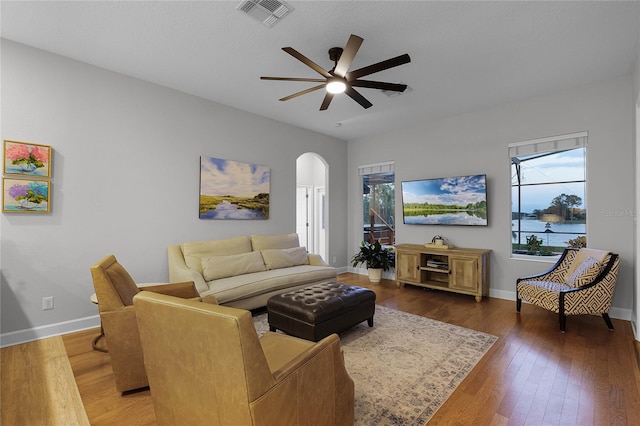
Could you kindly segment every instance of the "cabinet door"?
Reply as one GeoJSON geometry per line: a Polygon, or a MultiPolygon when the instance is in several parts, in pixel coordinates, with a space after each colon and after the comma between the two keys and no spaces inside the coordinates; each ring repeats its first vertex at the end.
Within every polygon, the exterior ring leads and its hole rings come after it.
{"type": "Polygon", "coordinates": [[[477,293],[479,284],[478,275],[478,259],[474,257],[464,257],[452,256],[449,260],[449,266],[451,273],[451,277],[449,285],[450,288],[475,293],[477,293]]]}
{"type": "Polygon", "coordinates": [[[396,268],[397,280],[400,281],[406,280],[409,281],[417,282],[418,278],[419,254],[415,253],[398,252],[396,260],[396,268]]]}

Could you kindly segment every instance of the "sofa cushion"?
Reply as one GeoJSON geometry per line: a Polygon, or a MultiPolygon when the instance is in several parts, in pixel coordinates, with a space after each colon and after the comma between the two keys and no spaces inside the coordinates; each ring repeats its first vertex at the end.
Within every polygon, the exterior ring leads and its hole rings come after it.
{"type": "Polygon", "coordinates": [[[599,274],[601,269],[601,265],[598,260],[592,257],[587,257],[575,270],[572,274],[567,277],[566,284],[572,287],[579,287],[587,284],[593,281],[599,274]]]}
{"type": "Polygon", "coordinates": [[[294,232],[289,234],[265,235],[251,235],[251,243],[253,251],[259,251],[269,249],[282,249],[298,247],[299,243],[298,235],[294,232]]]}
{"type": "Polygon", "coordinates": [[[222,256],[251,252],[251,240],[249,236],[242,236],[227,239],[190,242],[183,243],[183,252],[186,265],[202,274],[203,274],[201,258],[205,257],[222,256]]]}
{"type": "Polygon", "coordinates": [[[336,280],[336,272],[335,268],[320,266],[300,265],[292,267],[241,275],[210,281],[208,283],[210,290],[200,295],[214,294],[221,305],[238,300],[244,299],[281,289],[288,289],[294,286],[318,282],[324,280],[336,280]]]}
{"type": "Polygon", "coordinates": [[[268,270],[277,269],[301,265],[309,265],[309,259],[305,247],[293,247],[295,248],[283,249],[273,249],[261,250],[262,257],[265,265],[268,270]]]}
{"type": "Polygon", "coordinates": [[[267,270],[260,252],[249,252],[234,255],[205,257],[201,259],[204,280],[209,281],[239,275],[253,273],[267,270]]]}

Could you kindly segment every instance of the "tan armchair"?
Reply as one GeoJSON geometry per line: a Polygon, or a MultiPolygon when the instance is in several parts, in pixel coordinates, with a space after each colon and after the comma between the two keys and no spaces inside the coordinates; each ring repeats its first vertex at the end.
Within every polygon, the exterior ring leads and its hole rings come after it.
{"type": "Polygon", "coordinates": [[[201,303],[143,291],[136,295],[134,299],[154,408],[158,425],[324,425],[354,425],[354,385],[346,370],[338,336],[334,334],[316,343],[286,335],[268,332],[258,339],[250,311],[235,308],[201,303]]]}
{"type": "MultiPolygon", "coordinates": [[[[148,386],[148,382],[143,363],[143,357],[133,303],[133,297],[140,291],[132,278],[122,265],[117,262],[115,256],[109,255],[90,268],[97,299],[101,321],[108,347],[116,383],[117,390],[123,392],[148,386]]],[[[200,298],[193,282],[186,282],[148,286],[144,290],[163,293],[185,298],[200,298]]]]}
{"type": "Polygon", "coordinates": [[[518,278],[516,284],[516,309],[519,314],[521,310],[522,299],[543,308],[558,313],[559,317],[560,330],[565,333],[566,327],[566,317],[570,315],[593,314],[600,314],[611,331],[614,327],[608,314],[612,302],[620,261],[618,255],[610,252],[585,248],[579,249],[567,248],[553,267],[546,271],[537,275],[518,278]]]}

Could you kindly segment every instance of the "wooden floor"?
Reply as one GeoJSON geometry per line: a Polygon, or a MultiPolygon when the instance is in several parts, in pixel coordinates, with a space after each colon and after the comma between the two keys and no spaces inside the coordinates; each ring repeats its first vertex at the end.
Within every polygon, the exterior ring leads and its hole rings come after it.
{"type": "Polygon", "coordinates": [[[90,424],[79,393],[61,336],[49,338],[4,348],[0,352],[1,358],[0,425],[62,425],[69,426],[90,424]]]}
{"type": "MultiPolygon", "coordinates": [[[[340,274],[339,281],[374,289],[378,304],[492,334],[500,337],[490,350],[430,421],[430,425],[640,425],[640,375],[634,352],[634,340],[630,322],[613,319],[615,331],[610,333],[601,317],[590,316],[568,317],[566,334],[560,333],[556,315],[525,303],[520,314],[515,313],[515,302],[488,298],[477,304],[474,297],[429,290],[409,286],[399,289],[392,280],[370,285],[366,276],[340,274]]],[[[98,329],[64,336],[64,342],[91,425],[154,425],[155,421],[149,390],[122,396],[116,392],[108,355],[91,349],[91,343],[98,329]]]]}

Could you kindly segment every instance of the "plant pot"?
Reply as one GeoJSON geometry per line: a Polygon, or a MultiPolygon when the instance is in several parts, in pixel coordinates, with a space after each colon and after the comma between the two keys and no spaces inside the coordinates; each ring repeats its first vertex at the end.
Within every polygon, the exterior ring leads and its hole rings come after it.
{"type": "Polygon", "coordinates": [[[376,283],[381,281],[383,270],[382,268],[368,268],[368,275],[370,282],[372,282],[376,283]]]}

